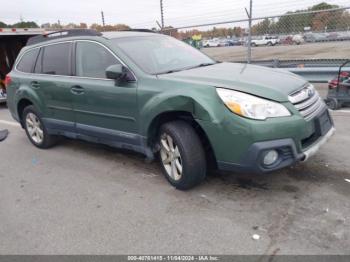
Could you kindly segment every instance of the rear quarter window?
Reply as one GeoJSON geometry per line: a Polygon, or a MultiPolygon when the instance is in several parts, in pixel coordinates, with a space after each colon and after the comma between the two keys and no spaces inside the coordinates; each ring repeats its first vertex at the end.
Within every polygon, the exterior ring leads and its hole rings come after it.
{"type": "Polygon", "coordinates": [[[27,73],[31,73],[33,70],[34,65],[36,61],[39,51],[38,47],[37,49],[30,50],[24,53],[24,54],[17,65],[17,70],[23,72],[27,73]]]}

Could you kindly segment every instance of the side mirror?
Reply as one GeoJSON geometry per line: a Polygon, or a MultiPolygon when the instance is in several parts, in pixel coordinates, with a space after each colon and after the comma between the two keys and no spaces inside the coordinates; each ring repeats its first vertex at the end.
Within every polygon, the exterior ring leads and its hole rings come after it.
{"type": "Polygon", "coordinates": [[[117,64],[109,66],[106,70],[106,77],[109,79],[113,79],[119,82],[120,81],[121,81],[125,78],[126,74],[126,72],[123,66],[124,65],[118,64],[117,64]]]}

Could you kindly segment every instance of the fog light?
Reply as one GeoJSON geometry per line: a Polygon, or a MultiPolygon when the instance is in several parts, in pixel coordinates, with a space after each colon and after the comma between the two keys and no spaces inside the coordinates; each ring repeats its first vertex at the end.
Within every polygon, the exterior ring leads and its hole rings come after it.
{"type": "Polygon", "coordinates": [[[268,151],[265,155],[263,160],[263,164],[267,166],[274,164],[278,159],[278,152],[275,150],[272,150],[268,151]]]}

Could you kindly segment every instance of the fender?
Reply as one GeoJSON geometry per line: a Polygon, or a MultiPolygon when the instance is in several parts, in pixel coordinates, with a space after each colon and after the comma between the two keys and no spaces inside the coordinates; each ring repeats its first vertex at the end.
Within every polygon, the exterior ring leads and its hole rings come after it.
{"type": "Polygon", "coordinates": [[[149,128],[153,121],[157,116],[166,112],[182,111],[192,114],[194,118],[206,121],[215,121],[216,117],[216,112],[212,112],[208,110],[214,107],[204,105],[210,100],[201,97],[195,98],[192,96],[190,91],[188,95],[179,94],[179,92],[165,92],[153,97],[144,104],[140,109],[140,121],[139,125],[140,129],[140,134],[147,137],[148,132],[149,128]]]}

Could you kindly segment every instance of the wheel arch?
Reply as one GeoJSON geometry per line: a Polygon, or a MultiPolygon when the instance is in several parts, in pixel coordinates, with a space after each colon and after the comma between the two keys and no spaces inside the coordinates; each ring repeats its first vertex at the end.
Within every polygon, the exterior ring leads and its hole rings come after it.
{"type": "Polygon", "coordinates": [[[16,112],[19,120],[23,128],[22,118],[22,114],[25,107],[29,105],[33,105],[34,106],[40,111],[43,109],[43,105],[38,96],[33,90],[25,88],[20,88],[18,92],[18,96],[15,99],[16,112]]]}
{"type": "Polygon", "coordinates": [[[22,117],[24,109],[28,106],[33,105],[35,104],[29,99],[27,98],[22,98],[18,101],[17,106],[17,110],[18,118],[23,129],[24,125],[22,117]]]}
{"type": "Polygon", "coordinates": [[[154,117],[149,126],[147,132],[147,143],[154,151],[158,151],[159,149],[157,144],[159,135],[160,127],[165,123],[177,120],[182,120],[186,122],[194,128],[194,130],[200,139],[204,149],[206,155],[207,161],[212,168],[216,168],[217,164],[216,159],[213,148],[209,139],[204,129],[197,123],[196,118],[192,112],[180,110],[169,111],[160,113],[154,117]]]}

